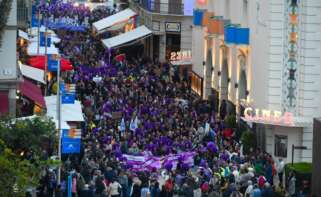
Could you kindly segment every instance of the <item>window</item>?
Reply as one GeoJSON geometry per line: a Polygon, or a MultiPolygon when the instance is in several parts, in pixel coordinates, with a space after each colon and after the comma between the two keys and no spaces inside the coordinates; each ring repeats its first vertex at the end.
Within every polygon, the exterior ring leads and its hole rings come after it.
{"type": "Polygon", "coordinates": [[[287,149],[288,141],[288,137],[283,135],[275,135],[275,153],[274,153],[276,157],[287,157],[287,149]]]}

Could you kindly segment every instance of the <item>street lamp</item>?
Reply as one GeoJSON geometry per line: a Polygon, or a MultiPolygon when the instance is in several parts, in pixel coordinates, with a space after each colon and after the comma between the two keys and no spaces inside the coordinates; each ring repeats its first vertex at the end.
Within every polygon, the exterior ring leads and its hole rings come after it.
{"type": "MultiPolygon", "coordinates": [[[[60,89],[60,55],[57,55],[56,58],[57,61],[58,59],[57,70],[57,113],[58,131],[58,158],[61,162],[61,106],[60,89]]],[[[61,169],[59,165],[57,175],[58,186],[60,183],[61,173],[61,169]]]]}

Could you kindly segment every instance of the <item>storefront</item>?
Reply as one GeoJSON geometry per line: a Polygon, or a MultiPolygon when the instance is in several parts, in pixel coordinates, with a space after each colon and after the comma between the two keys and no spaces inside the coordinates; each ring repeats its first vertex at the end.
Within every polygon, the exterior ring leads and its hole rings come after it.
{"type": "Polygon", "coordinates": [[[203,81],[204,81],[202,77],[199,76],[199,75],[192,71],[191,74],[191,87],[192,91],[193,91],[197,94],[202,97],[203,95],[203,81]]]}
{"type": "Polygon", "coordinates": [[[180,51],[172,51],[169,56],[169,61],[174,69],[173,70],[175,71],[174,75],[179,76],[179,77],[181,80],[185,79],[189,79],[190,75],[190,73],[192,70],[192,54],[191,50],[184,50],[180,51]]]}
{"type": "MultiPolygon", "coordinates": [[[[311,120],[307,118],[295,117],[292,113],[288,112],[283,112],[275,110],[259,109],[251,107],[244,108],[243,116],[240,118],[245,121],[256,135],[256,141],[257,147],[265,151],[270,154],[276,159],[281,158],[287,163],[292,162],[292,145],[297,146],[302,146],[304,139],[304,130],[311,127],[311,120]]],[[[304,159],[304,154],[302,150],[295,150],[293,158],[294,162],[300,162],[304,159]]]]}
{"type": "Polygon", "coordinates": [[[167,60],[170,59],[171,55],[172,52],[176,52],[181,50],[181,23],[179,22],[165,22],[166,41],[166,58],[167,60]]]}

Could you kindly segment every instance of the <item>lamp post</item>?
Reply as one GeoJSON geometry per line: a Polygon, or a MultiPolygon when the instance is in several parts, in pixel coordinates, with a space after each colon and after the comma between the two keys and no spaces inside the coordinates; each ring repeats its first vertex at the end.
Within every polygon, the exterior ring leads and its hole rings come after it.
{"type": "MultiPolygon", "coordinates": [[[[61,162],[61,105],[60,88],[60,57],[58,54],[57,60],[58,58],[57,75],[57,112],[58,130],[58,157],[61,162]]],[[[61,169],[59,165],[57,174],[57,178],[58,186],[60,183],[61,173],[61,169]]]]}
{"type": "Polygon", "coordinates": [[[301,150],[305,150],[308,148],[305,146],[295,146],[293,143],[292,146],[292,160],[291,164],[293,167],[294,159],[294,150],[296,149],[301,150]]]}

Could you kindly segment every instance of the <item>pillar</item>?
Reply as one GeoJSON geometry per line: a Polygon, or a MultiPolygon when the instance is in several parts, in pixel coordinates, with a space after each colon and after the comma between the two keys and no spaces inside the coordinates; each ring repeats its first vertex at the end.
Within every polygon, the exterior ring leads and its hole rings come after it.
{"type": "Polygon", "coordinates": [[[8,93],[9,107],[9,112],[10,116],[15,117],[16,115],[16,89],[14,88],[10,88],[8,93]]]}

